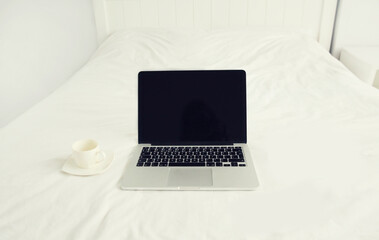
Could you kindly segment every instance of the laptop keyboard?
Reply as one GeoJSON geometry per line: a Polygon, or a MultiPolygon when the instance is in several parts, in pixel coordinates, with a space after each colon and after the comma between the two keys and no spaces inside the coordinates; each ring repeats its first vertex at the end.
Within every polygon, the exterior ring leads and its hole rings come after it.
{"type": "Polygon", "coordinates": [[[245,167],[246,165],[243,153],[241,147],[143,147],[140,157],[137,163],[137,167],[245,167]]]}

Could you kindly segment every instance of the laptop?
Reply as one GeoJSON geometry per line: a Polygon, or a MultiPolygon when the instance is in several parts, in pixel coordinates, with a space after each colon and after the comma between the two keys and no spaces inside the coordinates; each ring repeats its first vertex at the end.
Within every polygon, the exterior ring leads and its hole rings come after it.
{"type": "Polygon", "coordinates": [[[126,190],[255,190],[259,184],[247,143],[246,82],[246,73],[242,70],[192,70],[190,71],[143,71],[138,74],[138,145],[128,161],[121,183],[121,189],[126,190]]]}

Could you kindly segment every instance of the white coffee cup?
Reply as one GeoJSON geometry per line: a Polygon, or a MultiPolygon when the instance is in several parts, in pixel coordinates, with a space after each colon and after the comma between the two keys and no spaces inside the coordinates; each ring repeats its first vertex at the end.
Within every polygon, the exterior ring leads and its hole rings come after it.
{"type": "Polygon", "coordinates": [[[72,156],[75,162],[79,167],[84,168],[91,168],[95,166],[97,164],[105,160],[106,158],[106,154],[102,151],[99,149],[99,145],[98,144],[95,140],[90,139],[87,139],[83,140],[79,140],[75,142],[72,146],[72,152],[73,150],[72,156]]]}

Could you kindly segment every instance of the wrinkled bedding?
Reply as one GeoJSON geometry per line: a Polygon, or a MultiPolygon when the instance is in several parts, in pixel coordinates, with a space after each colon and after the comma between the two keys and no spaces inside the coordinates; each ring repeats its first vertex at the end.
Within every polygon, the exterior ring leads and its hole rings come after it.
{"type": "Polygon", "coordinates": [[[0,239],[215,239],[379,239],[379,91],[361,82],[314,40],[304,35],[292,32],[234,31],[190,32],[145,29],[114,33],[104,42],[85,65],[62,86],[45,99],[8,125],[0,130],[0,239]],[[247,74],[248,108],[248,141],[261,185],[257,191],[194,192],[136,191],[120,191],[120,180],[130,155],[137,143],[137,73],[142,70],[161,70],[165,69],[244,69],[247,74]],[[61,169],[71,152],[71,145],[76,139],[95,138],[104,150],[113,151],[116,156],[108,170],[100,175],[81,177],[63,173],[61,169]]]}

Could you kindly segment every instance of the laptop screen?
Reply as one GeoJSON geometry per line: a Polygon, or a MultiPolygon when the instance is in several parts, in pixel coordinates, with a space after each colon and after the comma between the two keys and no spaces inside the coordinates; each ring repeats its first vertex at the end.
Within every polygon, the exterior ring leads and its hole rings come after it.
{"type": "Polygon", "coordinates": [[[202,71],[150,71],[140,72],[138,78],[138,142],[160,145],[207,145],[241,143],[246,143],[247,139],[246,134],[247,129],[246,118],[246,75],[244,70],[206,70],[202,71]]]}

